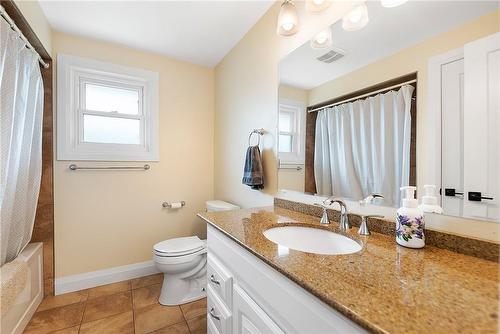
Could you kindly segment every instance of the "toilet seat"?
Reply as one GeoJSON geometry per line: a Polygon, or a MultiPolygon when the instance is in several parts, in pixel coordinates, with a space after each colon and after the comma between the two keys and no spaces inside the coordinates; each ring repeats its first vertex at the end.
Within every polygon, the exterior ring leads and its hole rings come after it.
{"type": "Polygon", "coordinates": [[[203,247],[203,248],[195,252],[188,254],[187,254],[180,256],[165,256],[160,254],[154,253],[153,258],[154,262],[161,264],[177,264],[188,263],[194,260],[194,258],[207,253],[207,251],[206,247],[203,247]]]}
{"type": "Polygon", "coordinates": [[[191,255],[197,253],[204,250],[206,251],[206,242],[200,239],[196,236],[191,237],[184,237],[171,239],[160,242],[154,245],[154,255],[161,257],[178,257],[191,255]]]}

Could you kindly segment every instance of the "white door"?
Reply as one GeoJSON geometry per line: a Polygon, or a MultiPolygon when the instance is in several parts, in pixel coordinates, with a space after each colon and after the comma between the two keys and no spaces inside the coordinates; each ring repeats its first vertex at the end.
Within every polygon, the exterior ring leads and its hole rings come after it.
{"type": "Polygon", "coordinates": [[[233,312],[235,333],[242,334],[285,334],[274,322],[253,300],[242,288],[235,284],[234,286],[233,303],[233,312]]]}
{"type": "Polygon", "coordinates": [[[500,222],[500,122],[500,32],[465,45],[464,50],[464,67],[465,71],[464,90],[464,197],[463,215],[467,217],[492,220],[500,222]],[[483,198],[478,201],[470,201],[471,193],[480,193],[483,198]]]}
{"type": "Polygon", "coordinates": [[[442,183],[441,187],[442,197],[442,204],[443,210],[447,215],[462,216],[463,199],[463,166],[464,162],[463,153],[463,133],[464,129],[463,120],[464,92],[464,59],[461,57],[441,65],[441,105],[442,161],[442,183]],[[449,193],[453,189],[456,194],[449,193]]]}

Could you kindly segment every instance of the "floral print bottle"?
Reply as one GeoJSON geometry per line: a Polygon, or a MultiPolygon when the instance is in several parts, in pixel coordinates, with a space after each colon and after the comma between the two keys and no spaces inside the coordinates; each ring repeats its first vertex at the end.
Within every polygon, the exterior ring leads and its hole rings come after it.
{"type": "Polygon", "coordinates": [[[423,211],[418,206],[418,201],[413,197],[416,190],[416,187],[411,186],[401,187],[401,191],[405,191],[405,196],[402,200],[402,207],[397,210],[396,225],[396,242],[400,245],[411,248],[423,248],[425,245],[425,241],[424,228],[425,228],[423,211]]]}

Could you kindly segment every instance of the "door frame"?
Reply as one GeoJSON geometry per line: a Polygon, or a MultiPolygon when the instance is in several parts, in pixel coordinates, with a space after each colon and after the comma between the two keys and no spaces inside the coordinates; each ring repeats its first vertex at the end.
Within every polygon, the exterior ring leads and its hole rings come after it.
{"type": "Polygon", "coordinates": [[[464,58],[464,48],[463,46],[433,57],[428,60],[428,78],[427,115],[426,126],[427,150],[430,158],[426,164],[425,169],[425,175],[424,179],[431,184],[442,187],[442,166],[441,162],[442,158],[442,113],[441,102],[442,96],[441,91],[442,81],[441,70],[442,66],[464,58]]]}

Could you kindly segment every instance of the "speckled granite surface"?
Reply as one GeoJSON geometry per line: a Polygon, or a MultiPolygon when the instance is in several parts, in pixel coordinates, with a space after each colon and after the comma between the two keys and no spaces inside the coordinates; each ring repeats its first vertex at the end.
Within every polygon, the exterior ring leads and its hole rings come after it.
{"type": "MultiPolygon", "coordinates": [[[[355,227],[344,234],[363,245],[362,252],[346,255],[319,255],[291,250],[278,252],[278,246],[264,237],[263,231],[272,227],[297,224],[322,228],[317,217],[277,207],[267,207],[232,211],[203,213],[199,216],[258,257],[329,305],[372,332],[383,333],[498,333],[499,283],[499,267],[497,263],[429,246],[420,250],[408,249],[397,245],[391,236],[375,233],[365,238],[358,235],[355,227]]],[[[330,224],[327,229],[338,232],[336,224],[330,224]]]]}
{"type": "MultiPolygon", "coordinates": [[[[425,229],[426,245],[434,246],[455,252],[497,262],[500,260],[500,248],[498,244],[482,240],[460,236],[433,230],[425,229]]],[[[322,215],[322,209],[316,206],[287,200],[286,199],[274,198],[274,205],[283,208],[319,217],[322,215]]],[[[395,223],[394,219],[386,219],[370,218],[367,223],[370,231],[385,234],[391,236],[395,236],[395,223]]],[[[354,214],[349,214],[349,220],[353,226],[359,227],[361,220],[361,216],[354,214]]],[[[339,211],[328,208],[328,214],[331,220],[339,220],[339,211]]]]}

